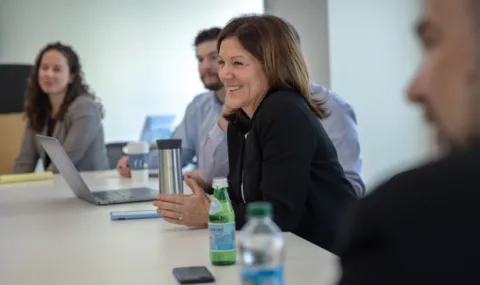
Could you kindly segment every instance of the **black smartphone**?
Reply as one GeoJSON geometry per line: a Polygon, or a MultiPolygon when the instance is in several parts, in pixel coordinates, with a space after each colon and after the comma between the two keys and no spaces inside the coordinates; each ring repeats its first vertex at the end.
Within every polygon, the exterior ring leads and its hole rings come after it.
{"type": "Polygon", "coordinates": [[[189,267],[173,268],[173,274],[180,284],[190,284],[207,283],[211,283],[216,281],[213,276],[208,269],[204,266],[197,266],[193,267],[189,267]]]}

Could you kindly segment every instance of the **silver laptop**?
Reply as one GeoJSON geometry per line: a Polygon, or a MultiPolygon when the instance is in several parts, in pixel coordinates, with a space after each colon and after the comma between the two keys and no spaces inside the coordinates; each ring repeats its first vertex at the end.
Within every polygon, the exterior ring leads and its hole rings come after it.
{"type": "Polygon", "coordinates": [[[157,197],[158,191],[153,189],[144,187],[105,191],[98,191],[92,192],[88,187],[83,179],[57,139],[48,136],[36,135],[38,141],[42,146],[65,180],[74,193],[78,198],[96,205],[105,205],[152,201],[157,197]]]}

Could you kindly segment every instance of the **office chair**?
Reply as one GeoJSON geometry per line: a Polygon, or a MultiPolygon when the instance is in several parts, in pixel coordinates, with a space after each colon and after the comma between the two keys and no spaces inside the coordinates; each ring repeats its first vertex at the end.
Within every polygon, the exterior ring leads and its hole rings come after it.
{"type": "Polygon", "coordinates": [[[121,157],[123,157],[125,154],[123,150],[123,148],[129,143],[127,142],[116,142],[114,143],[108,143],[106,144],[107,156],[109,161],[110,167],[110,169],[115,169],[117,166],[117,164],[121,157]]]}

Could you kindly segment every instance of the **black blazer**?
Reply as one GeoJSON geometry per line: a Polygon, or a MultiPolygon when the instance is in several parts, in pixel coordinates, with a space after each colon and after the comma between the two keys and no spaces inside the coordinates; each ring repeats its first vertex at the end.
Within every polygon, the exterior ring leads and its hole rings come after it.
{"type": "Polygon", "coordinates": [[[267,201],[272,203],[274,211],[274,220],[282,230],[291,232],[315,244],[333,252],[334,237],[339,226],[345,209],[352,201],[356,200],[354,190],[344,175],[343,170],[338,161],[336,150],[325,131],[301,94],[291,89],[283,89],[269,91],[258,108],[246,129],[234,123],[230,123],[227,131],[229,164],[230,171],[229,176],[230,187],[229,191],[236,217],[236,225],[239,229],[245,224],[246,204],[255,201],[267,201]],[[248,137],[244,137],[248,130],[248,137]]]}
{"type": "Polygon", "coordinates": [[[391,285],[420,284],[480,284],[480,276],[478,272],[480,263],[480,193],[478,183],[480,168],[480,146],[472,149],[456,153],[438,161],[398,175],[377,189],[374,193],[360,201],[355,209],[350,230],[345,245],[340,254],[342,267],[344,273],[340,285],[356,285],[387,284],[391,285]]]}

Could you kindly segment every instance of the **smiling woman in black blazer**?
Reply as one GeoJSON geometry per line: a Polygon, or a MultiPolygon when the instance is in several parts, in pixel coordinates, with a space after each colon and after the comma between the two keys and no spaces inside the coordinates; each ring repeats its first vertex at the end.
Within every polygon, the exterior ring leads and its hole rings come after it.
{"type": "MultiPolygon", "coordinates": [[[[353,188],[345,177],[338,160],[335,148],[317,119],[327,116],[321,102],[311,102],[307,68],[298,43],[288,25],[278,17],[266,15],[241,17],[233,20],[221,31],[217,46],[219,53],[219,75],[227,91],[226,103],[233,111],[224,115],[228,122],[227,136],[230,169],[229,180],[230,186],[229,191],[235,213],[237,229],[245,224],[246,204],[255,201],[269,201],[274,209],[274,220],[283,231],[290,231],[334,253],[334,243],[337,229],[341,227],[343,214],[350,203],[356,199],[353,188]]],[[[154,203],[169,222],[193,226],[207,226],[209,201],[198,186],[187,177],[187,182],[193,191],[194,195],[163,195],[154,203]]]]}

